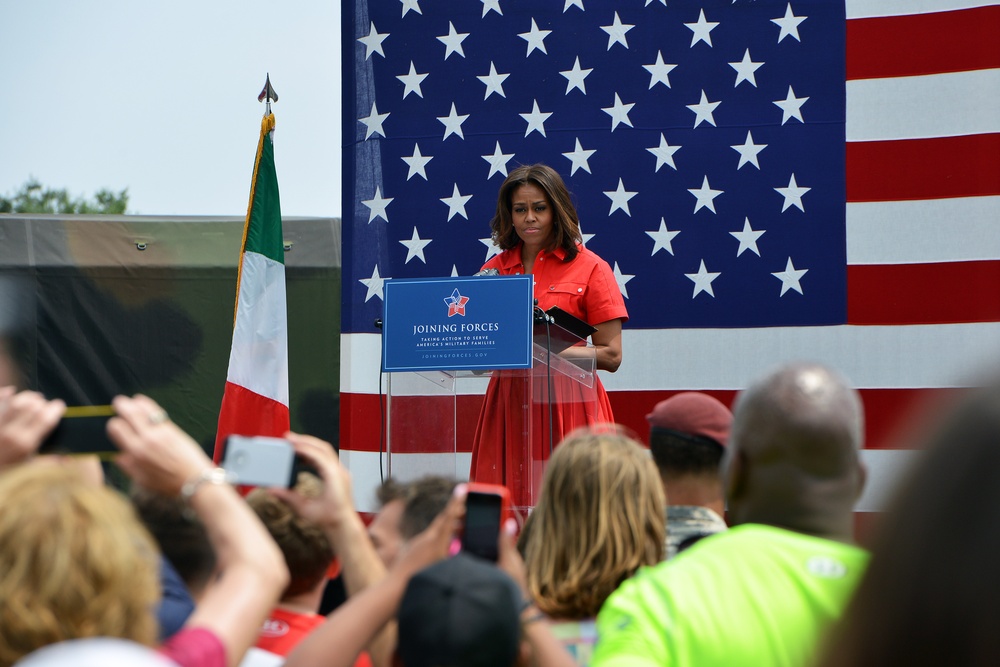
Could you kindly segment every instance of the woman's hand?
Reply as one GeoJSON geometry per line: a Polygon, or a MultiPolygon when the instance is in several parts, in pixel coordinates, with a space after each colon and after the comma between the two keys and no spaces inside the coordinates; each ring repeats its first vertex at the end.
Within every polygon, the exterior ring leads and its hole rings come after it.
{"type": "Polygon", "coordinates": [[[42,394],[31,391],[23,391],[15,394],[15,387],[2,387],[0,391],[0,468],[22,462],[35,454],[44,440],[58,424],[67,408],[62,400],[46,400],[42,394]]]}
{"type": "Polygon", "coordinates": [[[350,474],[341,464],[332,445],[316,437],[288,432],[286,436],[293,446],[296,453],[308,461],[317,471],[323,483],[323,492],[318,497],[306,497],[291,489],[273,488],[270,492],[288,504],[301,517],[320,526],[329,531],[338,529],[345,520],[352,518],[355,513],[352,498],[350,474]]]}
{"type": "Polygon", "coordinates": [[[598,329],[590,336],[596,351],[596,368],[612,372],[617,371],[622,361],[622,319],[613,319],[593,326],[598,329]]]}
{"type": "Polygon", "coordinates": [[[195,478],[207,469],[213,467],[212,461],[192,438],[170,420],[165,411],[151,398],[141,395],[132,398],[117,396],[113,401],[117,416],[109,420],[107,428],[109,437],[123,451],[116,459],[116,463],[137,483],[146,488],[170,496],[178,496],[185,482],[195,478]]]}

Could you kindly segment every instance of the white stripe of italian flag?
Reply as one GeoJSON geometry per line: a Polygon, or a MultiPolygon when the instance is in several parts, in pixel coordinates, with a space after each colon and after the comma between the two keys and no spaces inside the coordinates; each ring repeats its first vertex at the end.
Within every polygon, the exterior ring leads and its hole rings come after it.
{"type": "Polygon", "coordinates": [[[215,450],[216,463],[222,458],[222,443],[231,434],[281,436],[289,429],[286,296],[283,241],[278,187],[274,163],[272,136],[275,123],[273,113],[263,118],[255,164],[241,252],[233,337],[227,380],[219,418],[215,450]]]}

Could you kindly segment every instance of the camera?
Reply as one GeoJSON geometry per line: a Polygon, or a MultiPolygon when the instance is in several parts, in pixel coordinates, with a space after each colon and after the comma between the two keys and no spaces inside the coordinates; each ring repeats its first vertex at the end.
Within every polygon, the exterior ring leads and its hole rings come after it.
{"type": "Polygon", "coordinates": [[[466,501],[465,525],[462,534],[461,545],[463,551],[487,560],[497,562],[499,555],[499,537],[503,524],[510,515],[511,502],[508,488],[499,485],[476,483],[469,483],[466,501]]]}
{"type": "Polygon", "coordinates": [[[230,435],[225,442],[222,459],[222,466],[231,476],[236,485],[291,488],[295,483],[299,472],[305,469],[304,463],[296,454],[290,441],[276,437],[230,435]]]}
{"type": "Polygon", "coordinates": [[[42,454],[58,454],[62,455],[85,454],[106,454],[118,452],[118,448],[110,441],[106,428],[108,420],[115,414],[113,406],[108,405],[80,406],[67,407],[62,419],[42,443],[38,451],[42,454]]]}

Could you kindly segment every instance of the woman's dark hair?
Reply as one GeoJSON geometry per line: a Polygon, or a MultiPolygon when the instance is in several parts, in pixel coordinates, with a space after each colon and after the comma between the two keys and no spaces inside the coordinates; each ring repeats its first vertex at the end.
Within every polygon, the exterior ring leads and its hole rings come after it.
{"type": "Polygon", "coordinates": [[[553,234],[553,243],[550,249],[561,248],[566,252],[566,261],[572,260],[577,254],[577,244],[582,242],[578,216],[569,192],[563,180],[555,170],[543,163],[518,167],[513,170],[499,189],[496,213],[490,224],[494,243],[502,250],[512,249],[519,244],[520,240],[513,225],[512,212],[512,199],[515,190],[523,185],[532,184],[538,187],[544,192],[552,210],[553,234]]]}
{"type": "Polygon", "coordinates": [[[874,537],[871,563],[843,617],[827,643],[823,667],[911,666],[951,664],[967,666],[1000,665],[1000,609],[995,600],[995,591],[1000,590],[1000,529],[1000,484],[996,481],[1000,465],[1000,383],[971,392],[928,439],[926,450],[899,488],[874,537]]]}

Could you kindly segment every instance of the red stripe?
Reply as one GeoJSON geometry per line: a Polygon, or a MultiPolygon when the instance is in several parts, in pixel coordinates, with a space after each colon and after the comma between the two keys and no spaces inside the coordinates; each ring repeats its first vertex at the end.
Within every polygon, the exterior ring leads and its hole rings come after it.
{"type": "Polygon", "coordinates": [[[852,265],[847,267],[848,324],[863,325],[932,324],[1000,321],[1000,301],[992,287],[1000,284],[1000,260],[925,264],[875,265],[852,265]]]}
{"type": "Polygon", "coordinates": [[[904,16],[857,19],[847,21],[847,45],[846,71],[848,80],[910,76],[994,68],[1000,67],[1000,7],[991,6],[952,11],[904,16]]]}
{"type": "MultiPolygon", "coordinates": [[[[476,395],[460,395],[457,400],[457,418],[451,422],[452,398],[437,396],[393,398],[393,421],[398,429],[393,444],[393,453],[441,453],[450,451],[457,437],[460,452],[470,452],[483,398],[476,395]]],[[[379,426],[381,417],[378,395],[345,393],[341,393],[341,442],[346,450],[372,452],[384,451],[385,446],[379,426]]]]}
{"type": "MultiPolygon", "coordinates": [[[[867,449],[908,449],[911,441],[900,429],[914,422],[912,417],[928,414],[931,402],[950,397],[960,389],[860,389],[866,413],[865,436],[867,449]]],[[[378,396],[368,394],[342,393],[341,398],[342,415],[344,433],[352,433],[350,440],[343,440],[345,450],[380,452],[378,396]]],[[[613,391],[609,393],[616,421],[632,430],[639,440],[646,442],[649,427],[644,417],[657,402],[676,394],[680,390],[647,390],[643,391],[613,391]]],[[[438,453],[450,451],[450,431],[418,430],[414,439],[403,439],[394,444],[394,453],[438,453]],[[427,447],[428,433],[433,444],[427,447]]],[[[459,396],[457,401],[458,451],[469,452],[482,402],[481,396],[459,396]]],[[[437,411],[450,415],[450,398],[446,403],[439,397],[411,397],[405,411],[409,417],[418,411],[421,415],[437,411]]],[[[728,405],[733,405],[737,390],[702,390],[728,405]]],[[[433,427],[433,422],[421,418],[420,423],[433,427]]],[[[438,415],[438,423],[446,423],[438,415]]]]}
{"type": "Polygon", "coordinates": [[[862,142],[848,142],[846,148],[847,202],[864,202],[914,200],[994,195],[1000,195],[1000,133],[924,139],[862,142]]]}
{"type": "Polygon", "coordinates": [[[215,449],[213,457],[217,464],[222,458],[222,443],[228,435],[234,434],[251,436],[258,435],[281,437],[289,430],[290,426],[288,407],[272,399],[260,395],[241,386],[227,382],[220,412],[215,449]]]}

